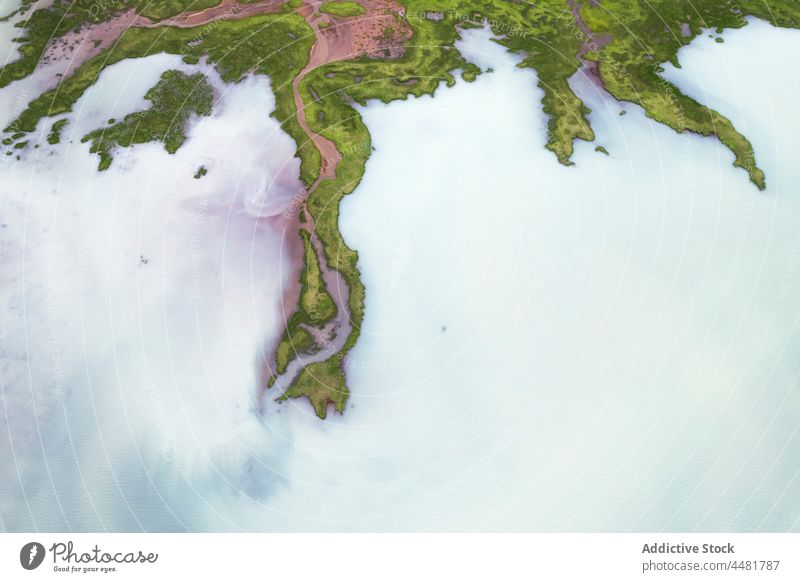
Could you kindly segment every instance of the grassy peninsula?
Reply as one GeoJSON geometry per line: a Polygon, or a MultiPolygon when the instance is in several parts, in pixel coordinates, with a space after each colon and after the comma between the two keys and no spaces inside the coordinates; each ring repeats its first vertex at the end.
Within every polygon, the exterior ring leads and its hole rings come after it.
{"type": "Polygon", "coordinates": [[[288,321],[286,329],[277,348],[276,359],[276,373],[281,374],[285,372],[289,361],[301,353],[308,351],[314,347],[314,341],[308,329],[312,327],[320,328],[337,315],[337,307],[325,284],[317,255],[312,243],[311,236],[306,230],[301,230],[300,235],[303,241],[304,257],[304,263],[300,276],[300,294],[298,308],[288,321]]]}

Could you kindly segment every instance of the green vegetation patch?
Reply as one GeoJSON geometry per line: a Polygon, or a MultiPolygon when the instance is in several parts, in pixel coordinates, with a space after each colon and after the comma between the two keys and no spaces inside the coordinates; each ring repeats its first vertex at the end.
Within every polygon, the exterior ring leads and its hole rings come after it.
{"type": "Polygon", "coordinates": [[[674,85],[662,77],[660,63],[669,61],[678,67],[677,54],[681,47],[688,44],[706,28],[738,28],[746,25],[745,15],[753,15],[781,26],[800,28],[800,11],[795,3],[787,0],[762,1],[756,0],[733,3],[708,0],[658,0],[645,3],[629,2],[625,0],[605,0],[600,4],[587,3],[581,10],[585,22],[595,33],[611,35],[612,40],[606,47],[586,54],[587,59],[597,62],[604,88],[617,99],[638,104],[643,108],[647,116],[680,132],[686,131],[706,136],[715,136],[732,151],[735,157],[734,165],[747,171],[752,182],[761,190],[766,186],[764,173],[757,165],[751,144],[725,116],[685,95],[674,85]]]}
{"type": "MultiPolygon", "coordinates": [[[[469,62],[453,47],[458,35],[454,27],[427,20],[414,21],[415,37],[401,58],[386,61],[363,58],[330,64],[311,71],[299,85],[306,111],[307,121],[311,129],[334,142],[342,157],[334,178],[321,181],[308,198],[306,207],[311,216],[329,266],[340,272],[349,289],[348,303],[352,329],[341,350],[325,362],[312,364],[305,368],[285,392],[282,398],[309,397],[319,418],[325,418],[327,403],[333,402],[336,410],[342,413],[348,394],[342,364],[358,338],[364,311],[365,291],[357,265],[358,254],[346,245],[338,228],[339,206],[343,197],[354,190],[363,176],[367,159],[372,151],[370,135],[361,117],[353,107],[354,103],[364,104],[371,99],[379,99],[384,102],[433,94],[442,83],[451,87],[456,81],[453,72],[459,69],[471,76],[478,74],[479,68],[469,62]],[[397,79],[417,79],[416,83],[396,83],[397,79]]],[[[287,333],[293,328],[290,320],[287,333]]]]}
{"type": "Polygon", "coordinates": [[[148,109],[129,114],[121,122],[92,131],[82,138],[82,142],[92,141],[90,151],[100,155],[99,171],[107,169],[113,161],[112,152],[115,147],[129,147],[133,145],[157,141],[163,142],[166,150],[171,154],[176,152],[186,140],[185,131],[191,116],[209,116],[212,110],[214,97],[213,90],[203,73],[188,75],[178,70],[170,70],[163,73],[157,84],[146,93],[145,98],[152,104],[148,109]]]}
{"type": "Polygon", "coordinates": [[[220,0],[71,0],[67,2],[57,1],[47,8],[35,10],[26,20],[21,21],[16,25],[21,29],[18,39],[21,43],[19,50],[21,54],[20,58],[0,69],[0,89],[13,81],[26,77],[32,73],[41,58],[48,43],[57,39],[84,26],[108,21],[116,15],[134,9],[137,13],[153,20],[161,20],[189,10],[200,10],[218,5],[220,0]]]}
{"type": "Polygon", "coordinates": [[[67,125],[68,121],[67,119],[62,119],[54,122],[51,127],[51,130],[47,137],[47,142],[52,145],[60,143],[62,130],[67,125]]]}
{"type": "Polygon", "coordinates": [[[291,82],[308,61],[310,50],[314,40],[313,32],[302,17],[296,14],[263,14],[239,20],[224,20],[193,28],[162,27],[157,29],[132,27],[126,30],[114,46],[89,59],[55,89],[47,92],[32,101],[24,112],[6,128],[6,132],[32,132],[41,119],[70,111],[75,103],[86,90],[95,83],[104,68],[128,58],[139,58],[164,52],[183,56],[187,63],[197,63],[203,56],[215,67],[225,82],[235,83],[251,72],[269,75],[276,100],[276,108],[273,115],[296,142],[301,163],[301,178],[308,184],[317,176],[321,156],[297,122],[291,82]]]}
{"type": "Polygon", "coordinates": [[[347,0],[340,1],[331,1],[322,3],[319,7],[319,12],[341,17],[349,17],[362,15],[366,13],[364,6],[355,1],[347,0]]]}
{"type": "Polygon", "coordinates": [[[317,416],[321,419],[326,419],[328,405],[332,404],[336,412],[343,413],[349,395],[349,391],[345,384],[338,355],[327,360],[311,364],[303,369],[296,380],[284,393],[278,400],[286,400],[290,398],[307,397],[310,401],[317,416]]]}
{"type": "Polygon", "coordinates": [[[315,347],[313,339],[305,326],[320,328],[337,315],[338,309],[325,284],[319,260],[317,256],[311,236],[307,231],[301,229],[300,234],[303,240],[304,250],[304,263],[300,278],[300,293],[298,309],[291,317],[277,349],[276,356],[276,374],[284,374],[289,362],[301,353],[308,351],[315,347]]]}
{"type": "MultiPolygon", "coordinates": [[[[626,0],[605,0],[601,2],[470,0],[399,0],[407,8],[385,40],[389,42],[396,27],[411,26],[413,35],[400,58],[386,59],[360,57],[319,67],[304,77],[299,87],[310,129],[333,141],[342,157],[334,178],[322,180],[309,196],[306,207],[328,264],[339,271],[348,286],[352,331],[338,354],[304,369],[281,398],[309,397],[317,414],[324,419],[330,402],[341,413],[348,395],[342,364],[359,336],[366,294],[357,268],[358,254],[344,243],[338,225],[340,201],[360,183],[371,148],[370,135],[354,105],[377,99],[384,102],[433,94],[441,84],[455,84],[454,72],[460,70],[464,79],[472,80],[480,73],[453,46],[461,29],[488,25],[503,46],[521,56],[520,66],[535,69],[542,94],[541,104],[548,119],[547,146],[562,164],[571,164],[575,139],[594,141],[588,108],[572,90],[568,80],[587,63],[595,68],[606,90],[615,98],[640,105],[649,117],[680,132],[716,137],[734,153],[736,166],[744,168],[758,188],[765,188],[765,176],[757,165],[751,144],[725,116],[687,96],[661,76],[661,62],[677,64],[678,51],[706,29],[715,27],[717,32],[746,25],[745,15],[753,15],[783,27],[800,28],[800,13],[795,0],[740,0],[734,3],[715,0],[651,0],[643,4],[626,0]]],[[[291,83],[307,62],[315,36],[303,18],[291,12],[298,2],[284,4],[284,13],[221,21],[192,29],[128,29],[113,48],[88,61],[56,89],[38,97],[7,129],[12,144],[34,129],[40,119],[69,111],[81,94],[96,81],[103,68],[120,60],[163,52],[182,55],[188,63],[206,57],[226,82],[236,82],[251,70],[269,75],[276,98],[275,116],[296,142],[303,182],[309,187],[320,175],[321,155],[297,122],[291,83]]],[[[309,329],[335,314],[335,306],[323,284],[317,255],[307,234],[303,237],[306,259],[301,278],[301,300],[278,347],[277,368],[284,369],[294,353],[315,348],[309,329]]],[[[0,70],[0,87],[31,72],[47,39],[75,28],[91,7],[92,0],[75,0],[83,17],[63,19],[64,7],[34,12],[27,24],[22,59],[0,70]]],[[[325,2],[320,10],[340,17],[364,14],[364,7],[355,2],[325,2]]],[[[182,3],[156,5],[166,13],[182,3]]],[[[139,0],[129,6],[140,7],[139,0]]]]}
{"type": "Polygon", "coordinates": [[[326,288],[318,259],[310,235],[307,231],[303,230],[300,233],[304,243],[305,267],[301,274],[300,310],[308,316],[309,322],[317,326],[335,317],[337,312],[337,308],[333,299],[326,288]]]}
{"type": "MultiPolygon", "coordinates": [[[[736,164],[746,168],[755,184],[763,188],[763,173],[756,167],[751,146],[724,116],[685,97],[661,77],[656,63],[677,60],[677,50],[692,39],[680,37],[681,24],[687,21],[694,35],[711,22],[713,15],[722,27],[741,26],[745,20],[730,18],[731,10],[717,1],[657,0],[645,4],[619,0],[580,4],[558,0],[535,2],[503,2],[499,0],[401,0],[406,7],[405,17],[415,34],[402,58],[379,61],[363,58],[330,64],[308,73],[300,86],[310,128],[333,141],[342,155],[335,178],[322,181],[306,201],[329,264],[341,272],[350,289],[349,304],[353,329],[340,353],[323,364],[310,365],[286,391],[284,398],[308,396],[320,417],[325,415],[323,404],[348,395],[341,364],[360,333],[365,295],[357,267],[358,254],[346,245],[338,229],[339,203],[360,182],[370,150],[370,136],[353,104],[378,99],[384,102],[433,93],[442,81],[453,85],[452,71],[460,67],[466,81],[475,78],[479,71],[463,59],[453,47],[460,29],[488,25],[499,38],[498,42],[524,58],[519,66],[535,69],[542,92],[542,107],[548,118],[547,146],[561,163],[570,165],[576,139],[591,141],[596,139],[588,118],[590,111],[572,89],[568,81],[583,65],[581,58],[596,62],[612,96],[641,105],[651,117],[678,130],[716,136],[736,154],[736,164]],[[403,81],[413,78],[418,82],[408,84],[403,81]],[[658,42],[660,51],[649,46],[658,42]]],[[[799,11],[786,0],[775,2],[773,22],[796,27],[799,11]]],[[[768,8],[746,1],[744,10],[762,17],[768,8]]],[[[601,145],[596,151],[607,153],[601,145]]]]}
{"type": "MultiPolygon", "coordinates": [[[[307,329],[299,326],[298,322],[295,320],[290,322],[278,346],[276,353],[276,374],[283,374],[286,370],[289,362],[300,354],[307,352],[315,347],[313,338],[307,329]]],[[[270,388],[274,382],[275,375],[270,380],[270,388]]]]}

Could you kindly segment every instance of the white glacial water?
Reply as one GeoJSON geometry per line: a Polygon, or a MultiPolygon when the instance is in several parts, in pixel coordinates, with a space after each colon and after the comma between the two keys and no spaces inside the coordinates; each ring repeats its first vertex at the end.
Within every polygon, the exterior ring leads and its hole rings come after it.
{"type": "Polygon", "coordinates": [[[750,138],[771,186],[760,194],[732,164],[732,154],[714,140],[680,135],[648,121],[638,107],[618,105],[581,77],[574,84],[592,111],[592,124],[609,158],[579,143],[573,168],[560,167],[544,148],[543,118],[532,72],[514,69],[515,60],[476,31],[467,35],[466,50],[495,72],[432,98],[388,105],[370,104],[363,113],[376,147],[363,184],[343,205],[342,226],[347,242],[357,249],[368,293],[364,331],[348,369],[354,398],[345,418],[349,436],[374,469],[368,504],[359,504],[362,527],[613,530],[797,529],[800,512],[797,473],[800,358],[798,260],[800,256],[800,169],[791,161],[800,131],[798,104],[800,34],[753,21],[746,29],[726,32],[724,45],[703,37],[680,54],[684,69],[669,71],[669,77],[691,94],[726,113],[750,138]]]}
{"type": "MultiPolygon", "coordinates": [[[[254,410],[263,354],[273,345],[282,321],[283,286],[293,277],[280,221],[257,219],[265,213],[263,199],[273,181],[288,189],[288,176],[299,171],[292,141],[269,115],[275,105],[266,78],[251,78],[228,88],[206,66],[186,67],[177,57],[158,55],[111,66],[73,109],[59,145],[28,149],[19,162],[3,156],[0,189],[3,193],[1,241],[3,256],[2,300],[5,315],[2,336],[3,425],[0,464],[10,478],[0,485],[0,516],[4,527],[17,530],[203,529],[207,518],[200,509],[212,489],[258,494],[272,470],[253,475],[249,467],[281,444],[270,440],[254,410]],[[207,72],[220,97],[212,116],[191,123],[188,142],[173,156],[157,142],[118,151],[109,171],[97,173],[98,159],[80,139],[86,132],[146,105],[143,95],[167,68],[207,72]],[[201,164],[209,170],[201,180],[192,177],[201,164]],[[198,482],[201,496],[191,493],[198,482]]],[[[272,196],[266,196],[273,213],[284,210],[272,196]]],[[[51,121],[45,121],[40,133],[48,133],[51,121]]]]}
{"type": "MultiPolygon", "coordinates": [[[[800,336],[795,328],[800,302],[796,268],[800,253],[800,169],[792,162],[800,129],[797,101],[800,34],[753,21],[746,29],[725,32],[723,45],[703,37],[681,52],[682,68],[665,74],[684,90],[728,115],[751,140],[770,187],[760,194],[717,141],[678,133],[648,121],[638,107],[615,103],[579,75],[573,83],[590,108],[598,144],[577,144],[573,167],[562,167],[545,148],[545,123],[534,71],[515,68],[517,60],[476,30],[465,35],[462,50],[492,72],[427,98],[388,104],[370,103],[362,112],[376,146],[361,185],[342,205],[341,226],[348,243],[358,250],[368,298],[363,333],[346,366],[352,397],[345,413],[319,422],[305,400],[268,407],[263,422],[252,411],[260,352],[280,334],[280,287],[291,275],[277,219],[256,219],[265,212],[258,185],[291,160],[291,144],[268,115],[272,105],[266,80],[253,78],[222,92],[214,117],[193,123],[188,143],[172,157],[157,143],[121,152],[108,172],[99,175],[78,128],[133,110],[172,57],[120,63],[79,103],[62,145],[26,153],[21,162],[5,162],[1,175],[4,310],[2,376],[4,416],[0,448],[0,518],[4,529],[224,530],[798,530],[798,484],[800,336]],[[201,163],[210,169],[201,181],[190,177],[201,163]]],[[[287,196],[294,173],[284,170],[287,196]]]]}

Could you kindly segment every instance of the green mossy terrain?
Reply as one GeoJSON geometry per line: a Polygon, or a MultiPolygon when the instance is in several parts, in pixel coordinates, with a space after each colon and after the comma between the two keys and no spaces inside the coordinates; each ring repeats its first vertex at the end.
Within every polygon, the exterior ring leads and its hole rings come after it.
{"type": "MultiPolygon", "coordinates": [[[[309,397],[318,415],[324,418],[328,401],[340,412],[348,393],[342,365],[359,334],[365,298],[357,267],[358,254],[345,245],[338,228],[338,207],[343,196],[353,191],[361,179],[371,148],[358,146],[371,143],[368,132],[352,103],[364,104],[373,98],[385,102],[433,93],[442,81],[451,86],[454,82],[453,71],[461,68],[464,79],[472,80],[479,71],[464,60],[453,47],[459,30],[487,23],[500,38],[499,43],[524,56],[520,66],[535,69],[543,93],[542,106],[549,119],[547,146],[562,164],[571,164],[575,139],[593,141],[595,137],[588,120],[589,111],[567,82],[583,65],[581,59],[597,62],[604,82],[613,75],[615,61],[645,61],[649,66],[641,71],[641,91],[623,92],[611,81],[613,96],[642,106],[650,117],[678,130],[717,136],[736,156],[736,165],[744,168],[759,188],[765,187],[763,172],[755,165],[751,146],[724,116],[685,97],[658,76],[657,62],[676,61],[678,49],[692,39],[660,41],[666,50],[646,56],[643,41],[651,42],[657,14],[670,14],[673,30],[679,30],[689,3],[652,2],[647,5],[619,1],[630,9],[619,21],[611,15],[621,15],[605,2],[592,6],[589,19],[567,2],[516,3],[439,0],[406,0],[406,19],[415,32],[403,58],[381,62],[363,58],[327,65],[307,74],[300,87],[311,129],[332,140],[342,155],[335,179],[323,181],[309,197],[307,207],[313,218],[329,264],[340,271],[350,287],[350,305],[353,330],[341,352],[324,362],[308,366],[285,393],[284,397],[309,397]],[[617,24],[611,27],[591,17],[600,13],[617,24]],[[672,95],[684,109],[670,105],[673,99],[672,95]]],[[[798,11],[785,2],[776,13],[782,26],[798,26],[798,11]]],[[[719,16],[712,24],[726,27],[742,26],[746,21],[719,16]]],[[[752,6],[752,13],[764,17],[765,6],[752,6]]],[[[693,20],[693,34],[699,33],[700,26],[693,20]]]]}
{"type": "MultiPolygon", "coordinates": [[[[342,366],[358,337],[364,312],[365,291],[357,269],[358,254],[346,246],[338,226],[340,200],[357,187],[372,149],[369,133],[354,106],[376,98],[384,102],[432,94],[442,85],[454,85],[458,71],[468,81],[480,74],[453,46],[461,29],[488,25],[497,36],[499,43],[522,57],[520,67],[535,69],[542,95],[542,107],[548,118],[547,147],[562,164],[571,165],[575,140],[594,141],[588,109],[572,89],[568,80],[584,66],[593,66],[606,90],[618,100],[639,105],[651,119],[683,132],[715,137],[732,151],[735,165],[744,169],[758,189],[766,186],[766,177],[758,167],[751,144],[723,115],[687,96],[661,76],[661,62],[677,63],[678,50],[708,29],[721,31],[746,25],[745,15],[757,16],[777,26],[800,28],[800,8],[794,0],[652,0],[644,4],[630,0],[510,2],[498,0],[399,0],[406,9],[397,26],[410,26],[413,32],[402,56],[391,60],[360,57],[319,67],[305,75],[299,86],[310,128],[334,142],[342,157],[334,178],[322,180],[305,202],[328,265],[338,270],[348,285],[352,330],[340,352],[323,361],[306,366],[281,398],[309,397],[317,415],[324,419],[330,402],[341,413],[349,395],[342,366]]],[[[309,187],[320,174],[321,156],[297,123],[291,83],[307,62],[315,37],[303,18],[293,12],[300,4],[295,0],[284,5],[282,14],[255,16],[237,21],[222,21],[190,29],[129,29],[112,48],[85,63],[56,90],[40,96],[6,129],[10,145],[35,129],[40,119],[67,112],[105,67],[123,59],[163,52],[183,55],[187,62],[195,63],[205,56],[227,82],[236,82],[251,70],[269,75],[276,98],[275,116],[297,145],[302,181],[309,187]]],[[[321,327],[333,304],[321,278],[319,261],[306,234],[303,239],[306,251],[300,305],[290,319],[278,349],[276,363],[279,374],[295,354],[318,349],[306,326],[321,327]]],[[[31,72],[48,38],[78,27],[93,5],[84,0],[76,15],[62,20],[63,8],[34,12],[29,19],[22,59],[0,70],[0,87],[31,72]]],[[[148,8],[155,19],[181,7],[177,2],[148,8]]]]}
{"type": "Polygon", "coordinates": [[[284,373],[289,362],[297,355],[313,348],[314,344],[313,338],[304,326],[320,328],[337,315],[337,307],[326,287],[318,258],[311,239],[311,235],[306,230],[301,230],[300,235],[303,241],[304,249],[304,264],[300,276],[300,293],[298,309],[289,320],[287,327],[277,349],[276,360],[276,371],[278,375],[284,373]]]}
{"type": "Polygon", "coordinates": [[[605,89],[617,99],[639,104],[649,117],[680,132],[687,131],[706,136],[715,136],[732,151],[735,157],[734,165],[747,171],[753,183],[761,190],[766,186],[764,173],[757,165],[751,144],[723,115],[685,95],[676,87],[660,76],[660,63],[671,62],[678,67],[677,54],[681,47],[688,44],[705,29],[739,28],[746,25],[745,15],[753,15],[779,26],[800,28],[800,8],[795,2],[754,0],[739,2],[674,0],[645,3],[635,3],[622,0],[605,0],[599,5],[588,5],[580,11],[586,24],[595,34],[610,34],[613,40],[603,49],[587,53],[586,58],[597,63],[605,89]],[[690,34],[682,33],[688,27],[690,34]]]}
{"type": "Polygon", "coordinates": [[[291,398],[308,397],[319,419],[326,419],[328,403],[333,405],[336,412],[343,413],[349,394],[341,368],[341,361],[338,356],[334,356],[327,360],[308,365],[301,371],[298,377],[278,400],[286,400],[291,398]]]}
{"type": "Polygon", "coordinates": [[[298,145],[298,155],[301,159],[301,177],[308,182],[318,171],[320,156],[313,143],[308,140],[296,119],[291,82],[307,62],[314,39],[313,32],[301,16],[294,14],[263,14],[240,20],[220,21],[197,27],[185,29],[173,27],[151,28],[128,28],[113,46],[85,62],[68,78],[62,81],[57,89],[46,92],[33,100],[17,119],[6,128],[7,132],[23,133],[33,132],[41,119],[68,112],[84,92],[95,83],[104,68],[128,58],[139,58],[164,52],[183,56],[186,63],[197,63],[203,56],[215,67],[225,82],[235,83],[251,72],[269,75],[276,100],[276,109],[273,115],[298,145]]]}
{"type": "Polygon", "coordinates": [[[28,18],[18,23],[21,58],[0,69],[0,89],[15,80],[23,78],[31,74],[39,61],[48,42],[73,31],[79,30],[83,25],[110,20],[114,16],[132,9],[141,15],[156,21],[176,15],[189,10],[200,10],[218,5],[221,0],[71,0],[67,2],[56,0],[50,8],[34,10],[28,18]]]}
{"type": "MultiPolygon", "coordinates": [[[[283,374],[286,370],[289,362],[299,355],[307,352],[311,350],[316,346],[313,338],[307,329],[299,326],[299,312],[295,312],[289,321],[276,351],[276,361],[275,365],[277,374],[283,374]]],[[[275,375],[270,380],[268,386],[270,387],[274,384],[275,375]]]]}
{"type": "Polygon", "coordinates": [[[60,143],[62,129],[67,125],[68,121],[67,119],[63,119],[56,121],[52,124],[50,133],[48,134],[47,138],[48,144],[54,145],[60,143]]]}
{"type": "Polygon", "coordinates": [[[148,109],[129,114],[120,122],[92,131],[82,138],[82,142],[91,141],[90,152],[99,154],[100,160],[98,170],[102,171],[108,168],[113,161],[112,152],[115,147],[129,147],[133,145],[157,141],[163,142],[166,152],[175,153],[186,140],[185,130],[191,116],[207,116],[211,114],[214,98],[213,90],[202,73],[189,75],[175,70],[170,70],[163,73],[157,84],[146,93],[145,98],[152,104],[148,109]]]}
{"type": "Polygon", "coordinates": [[[449,87],[456,83],[454,72],[458,69],[473,77],[480,70],[469,62],[452,47],[458,35],[454,27],[441,26],[432,21],[427,20],[418,22],[415,35],[402,58],[382,61],[364,58],[330,64],[311,71],[299,85],[306,111],[306,118],[311,129],[334,142],[342,156],[333,179],[323,180],[309,196],[306,206],[314,221],[316,232],[322,244],[327,264],[341,273],[350,291],[348,300],[352,329],[341,350],[326,361],[313,364],[304,369],[284,394],[283,398],[308,397],[320,417],[325,418],[326,402],[332,402],[336,411],[342,412],[348,394],[342,365],[359,336],[364,311],[365,291],[357,266],[358,254],[345,244],[338,227],[339,205],[342,198],[354,190],[362,178],[371,149],[370,135],[360,116],[352,105],[374,99],[388,102],[413,96],[432,95],[443,81],[449,87]]]}
{"type": "Polygon", "coordinates": [[[350,17],[365,14],[366,10],[362,5],[356,2],[347,0],[340,1],[323,2],[319,7],[319,12],[342,17],[350,17]]]}
{"type": "Polygon", "coordinates": [[[303,229],[300,233],[304,244],[304,263],[305,267],[300,277],[301,289],[299,304],[299,311],[308,317],[308,323],[318,326],[330,320],[336,316],[337,312],[336,304],[326,288],[318,259],[312,243],[310,234],[303,229]]]}

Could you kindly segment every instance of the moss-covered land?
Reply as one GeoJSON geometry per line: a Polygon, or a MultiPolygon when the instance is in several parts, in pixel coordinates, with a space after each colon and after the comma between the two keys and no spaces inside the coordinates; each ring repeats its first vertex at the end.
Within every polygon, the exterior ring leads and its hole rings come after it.
{"type": "Polygon", "coordinates": [[[273,115],[298,145],[298,154],[302,160],[301,173],[304,180],[309,183],[317,173],[320,162],[319,152],[307,138],[297,122],[291,84],[292,80],[306,64],[314,40],[313,33],[303,18],[295,14],[264,14],[240,20],[220,21],[194,28],[129,28],[120,38],[114,46],[88,60],[56,88],[34,99],[18,118],[7,127],[5,131],[23,135],[34,130],[41,119],[69,112],[83,93],[96,82],[104,68],[127,58],[139,58],[163,52],[180,55],[189,63],[196,63],[204,56],[217,70],[225,82],[237,82],[251,71],[269,75],[276,98],[276,109],[273,115]]]}
{"type": "Polygon", "coordinates": [[[301,372],[298,377],[278,400],[286,400],[290,398],[308,397],[318,417],[322,419],[326,418],[328,405],[332,404],[337,412],[343,413],[349,395],[349,391],[346,385],[344,376],[341,371],[341,362],[338,358],[334,357],[322,362],[316,362],[305,367],[301,372]]]}
{"type": "Polygon", "coordinates": [[[346,0],[340,1],[323,2],[319,7],[319,12],[329,14],[334,16],[347,17],[356,16],[365,14],[366,10],[362,5],[357,2],[346,0]]]}
{"type": "Polygon", "coordinates": [[[212,110],[214,95],[213,90],[202,73],[189,75],[176,70],[170,70],[163,73],[157,84],[146,93],[145,97],[152,105],[147,109],[129,114],[120,122],[92,131],[82,138],[82,142],[91,141],[90,151],[100,155],[99,171],[107,169],[113,161],[112,152],[115,147],[128,147],[132,145],[156,141],[162,141],[168,153],[175,153],[186,140],[185,130],[191,116],[209,116],[212,110]]]}
{"type": "MultiPolygon", "coordinates": [[[[570,164],[575,140],[594,141],[586,106],[572,90],[568,80],[583,66],[594,66],[604,87],[616,98],[639,105],[653,119],[677,130],[716,137],[734,153],[736,165],[746,170],[755,185],[763,189],[766,178],[757,165],[751,144],[723,115],[685,95],[661,77],[659,62],[677,62],[677,51],[707,28],[720,30],[744,26],[747,14],[759,17],[781,27],[800,27],[800,10],[795,0],[651,0],[645,4],[628,0],[509,2],[498,0],[400,0],[405,7],[404,18],[414,33],[400,59],[359,58],[328,64],[309,72],[298,85],[310,129],[333,141],[341,155],[334,178],[321,180],[309,195],[306,205],[329,266],[339,271],[348,285],[352,330],[340,351],[329,359],[306,366],[282,397],[309,397],[318,416],[324,417],[329,402],[341,413],[348,395],[342,364],[357,340],[364,311],[365,292],[357,267],[358,254],[346,246],[338,227],[339,202],[359,184],[371,149],[369,132],[352,104],[377,99],[385,102],[433,93],[442,82],[452,86],[457,69],[470,81],[480,72],[453,47],[460,29],[487,24],[500,38],[499,42],[522,57],[521,66],[535,69],[543,93],[542,106],[548,117],[547,146],[562,164],[570,164]]],[[[236,21],[223,21],[194,29],[128,30],[114,48],[85,63],[56,90],[39,97],[8,129],[11,143],[22,140],[41,118],[67,112],[105,66],[120,60],[164,51],[183,55],[191,63],[206,55],[226,81],[236,81],[251,69],[271,76],[277,104],[275,116],[297,143],[303,181],[309,187],[320,174],[321,155],[297,122],[291,83],[307,61],[314,38],[310,27],[293,11],[297,0],[280,15],[263,15],[236,21]]],[[[317,349],[306,326],[321,326],[310,317],[310,305],[326,305],[324,284],[311,285],[321,268],[305,237],[304,298],[290,319],[277,355],[278,370],[284,369],[294,353],[317,349]]],[[[0,86],[26,73],[26,66],[14,64],[0,71],[0,86]]],[[[37,40],[29,41],[28,58],[35,58],[37,40]]],[[[43,23],[28,30],[48,30],[43,23]]]]}
{"type": "Polygon", "coordinates": [[[299,303],[299,311],[305,314],[309,319],[309,323],[317,325],[328,321],[336,316],[337,308],[333,299],[327,291],[316,253],[311,240],[311,235],[303,229],[300,233],[304,244],[304,260],[305,268],[301,275],[301,291],[299,303]]]}
{"type": "Polygon", "coordinates": [[[669,61],[678,66],[677,55],[679,49],[690,42],[706,28],[722,29],[743,27],[746,23],[745,15],[753,15],[780,26],[800,28],[800,6],[795,2],[776,0],[768,2],[757,0],[738,2],[720,1],[670,0],[646,3],[630,2],[623,0],[606,0],[597,6],[589,3],[580,11],[586,24],[595,33],[612,35],[612,42],[600,50],[587,53],[586,58],[597,63],[602,81],[607,91],[618,99],[640,105],[649,117],[680,132],[688,131],[707,136],[715,136],[735,154],[735,165],[746,170],[753,182],[762,190],[766,184],[764,173],[757,165],[752,147],[749,142],[723,115],[685,95],[676,87],[662,78],[660,63],[669,61]]]}
{"type": "Polygon", "coordinates": [[[305,230],[301,230],[300,235],[303,241],[304,249],[304,263],[300,278],[300,292],[298,310],[290,317],[285,331],[278,346],[276,356],[276,374],[283,374],[288,364],[294,357],[315,347],[313,339],[307,328],[312,327],[321,328],[337,315],[337,307],[326,287],[318,258],[311,239],[311,235],[305,230]]]}
{"type": "MultiPolygon", "coordinates": [[[[532,3],[478,2],[467,0],[405,0],[407,20],[415,32],[403,58],[380,62],[363,58],[327,65],[309,73],[300,85],[310,127],[334,142],[342,156],[335,179],[323,181],[309,197],[308,209],[313,216],[330,265],[340,271],[349,285],[353,330],[341,351],[326,361],[306,367],[283,397],[308,397],[322,418],[329,402],[340,412],[348,393],[342,364],[358,337],[366,293],[358,275],[357,253],[346,246],[338,230],[338,211],[340,199],[355,188],[363,174],[369,150],[370,135],[352,104],[378,98],[384,102],[432,93],[441,81],[453,84],[452,71],[462,67],[464,79],[473,79],[477,71],[453,49],[458,29],[487,24],[501,37],[500,43],[523,56],[521,66],[535,69],[543,95],[542,107],[548,116],[548,147],[563,164],[570,164],[576,138],[592,142],[595,137],[587,118],[588,110],[567,82],[583,64],[581,58],[598,63],[600,73],[614,97],[641,105],[649,116],[678,130],[716,136],[736,154],[736,165],[743,167],[757,187],[764,188],[764,173],[756,166],[749,142],[722,115],[689,99],[658,76],[657,62],[675,61],[678,49],[692,39],[677,32],[699,3],[664,0],[642,5],[625,1],[605,2],[587,8],[561,1],[532,3]],[[633,90],[623,90],[624,63],[638,63],[633,90]],[[655,53],[648,48],[655,42],[663,49],[655,53]]],[[[731,9],[719,10],[719,2],[705,2],[710,8],[689,20],[694,37],[702,26],[741,27],[745,21],[731,9]]],[[[778,24],[797,27],[799,11],[785,2],[774,13],[778,24]]],[[[749,3],[748,12],[771,20],[764,4],[749,3]]]]}
{"type": "Polygon", "coordinates": [[[385,102],[433,93],[443,81],[447,86],[455,83],[454,70],[460,69],[472,77],[479,71],[452,47],[458,35],[456,29],[426,19],[419,21],[415,27],[416,35],[402,58],[386,61],[363,58],[326,65],[310,72],[299,85],[306,111],[306,117],[311,129],[334,142],[342,157],[336,169],[336,178],[324,180],[308,196],[307,207],[323,247],[327,264],[341,273],[350,291],[348,302],[352,329],[340,351],[324,361],[307,366],[285,392],[284,397],[308,397],[320,417],[325,418],[327,403],[332,403],[337,411],[342,412],[348,393],[343,367],[344,361],[358,338],[364,311],[365,290],[357,267],[358,254],[345,244],[338,227],[339,205],[342,198],[355,189],[361,179],[371,150],[369,132],[352,103],[365,104],[368,99],[379,99],[385,102]]]}
{"type": "Polygon", "coordinates": [[[54,145],[60,143],[61,135],[63,128],[67,125],[68,121],[67,119],[62,119],[54,122],[51,127],[51,130],[47,137],[48,144],[54,145]]]}
{"type": "Polygon", "coordinates": [[[187,63],[196,63],[205,55],[226,82],[237,82],[251,71],[270,75],[276,88],[285,87],[306,63],[313,40],[312,32],[301,17],[294,15],[282,15],[264,14],[241,20],[221,21],[194,28],[163,27],[159,28],[130,28],[123,33],[115,45],[85,62],[68,78],[62,81],[57,89],[46,92],[33,101],[19,118],[19,132],[32,132],[39,119],[67,112],[88,87],[94,84],[103,69],[125,59],[138,58],[161,53],[182,55],[187,63]]]}
{"type": "Polygon", "coordinates": [[[33,10],[29,17],[18,24],[21,57],[16,61],[0,69],[0,89],[15,80],[23,78],[32,73],[41,57],[48,42],[80,29],[83,25],[106,21],[119,13],[134,9],[139,14],[156,21],[176,15],[189,10],[200,10],[217,5],[222,0],[71,0],[67,2],[56,0],[49,8],[33,10]]]}

